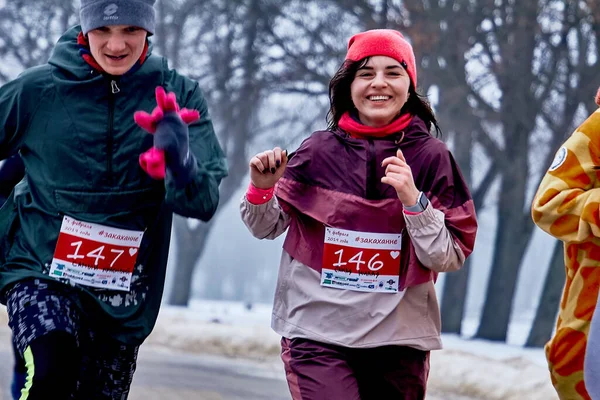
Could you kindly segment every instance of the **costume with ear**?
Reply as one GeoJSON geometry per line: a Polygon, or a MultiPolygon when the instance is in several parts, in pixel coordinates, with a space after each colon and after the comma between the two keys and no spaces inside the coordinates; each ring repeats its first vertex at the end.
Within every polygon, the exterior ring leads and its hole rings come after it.
{"type": "MultiPolygon", "coordinates": [[[[532,205],[532,216],[535,223],[546,232],[564,242],[566,269],[566,279],[555,333],[545,348],[553,383],[561,399],[569,400],[590,399],[592,385],[600,381],[597,375],[594,380],[584,381],[584,361],[586,350],[598,352],[598,348],[588,348],[588,336],[591,322],[597,302],[600,279],[600,138],[600,108],[590,115],[572,134],[557,152],[555,158],[541,182],[532,205]]],[[[600,104],[600,91],[596,97],[596,102],[600,104]]]]}
{"type": "Polygon", "coordinates": [[[185,186],[190,180],[196,171],[196,159],[189,151],[189,136],[188,125],[198,120],[200,116],[197,110],[180,109],[177,103],[175,93],[168,93],[160,86],[155,89],[157,104],[151,115],[144,111],[137,111],[134,115],[134,119],[138,125],[154,136],[154,147],[141,155],[139,159],[140,165],[153,179],[164,179],[165,171],[169,171],[178,187],[185,186]]]}

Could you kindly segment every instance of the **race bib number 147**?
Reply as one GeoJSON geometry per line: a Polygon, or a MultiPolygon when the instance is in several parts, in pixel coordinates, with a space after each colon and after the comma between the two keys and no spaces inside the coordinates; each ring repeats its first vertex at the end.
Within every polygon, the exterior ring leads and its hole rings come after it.
{"type": "Polygon", "coordinates": [[[106,289],[129,291],[133,272],[143,235],[142,231],[125,230],[77,220],[64,215],[50,271],[50,276],[61,279],[65,278],[80,285],[106,289]]]}

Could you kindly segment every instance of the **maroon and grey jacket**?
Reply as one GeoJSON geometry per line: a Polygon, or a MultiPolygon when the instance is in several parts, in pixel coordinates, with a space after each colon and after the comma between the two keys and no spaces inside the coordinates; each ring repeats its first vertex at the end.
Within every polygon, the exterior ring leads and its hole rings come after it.
{"type": "Polygon", "coordinates": [[[373,347],[393,344],[410,346],[424,350],[440,349],[440,315],[434,285],[437,273],[459,269],[473,249],[477,225],[472,198],[455,161],[444,143],[430,135],[421,119],[416,116],[405,130],[382,139],[356,139],[341,130],[314,132],[291,157],[284,175],[277,185],[274,197],[266,204],[255,205],[242,198],[241,217],[255,237],[273,239],[288,230],[283,249],[273,309],[272,328],[286,338],[305,338],[350,347],[373,347]],[[320,286],[325,227],[380,233],[403,233],[399,293],[368,293],[320,286]],[[414,215],[405,214],[393,187],[380,182],[385,171],[381,164],[386,157],[394,156],[399,147],[412,171],[416,186],[430,199],[430,204],[424,212],[414,215]]]}

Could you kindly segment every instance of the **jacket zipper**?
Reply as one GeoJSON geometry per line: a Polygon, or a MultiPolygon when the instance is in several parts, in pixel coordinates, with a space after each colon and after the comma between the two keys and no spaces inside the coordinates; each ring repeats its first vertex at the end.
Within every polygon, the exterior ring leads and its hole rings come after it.
{"type": "Polygon", "coordinates": [[[107,171],[109,183],[112,185],[113,173],[112,172],[113,167],[112,163],[113,149],[113,140],[114,118],[115,99],[115,95],[121,91],[117,84],[116,80],[112,79],[110,83],[109,104],[108,126],[107,143],[107,171]]]}
{"type": "Polygon", "coordinates": [[[374,142],[372,139],[368,139],[369,151],[368,163],[367,168],[368,168],[367,175],[367,200],[375,200],[377,197],[377,183],[376,179],[377,175],[376,152],[374,142]]]}

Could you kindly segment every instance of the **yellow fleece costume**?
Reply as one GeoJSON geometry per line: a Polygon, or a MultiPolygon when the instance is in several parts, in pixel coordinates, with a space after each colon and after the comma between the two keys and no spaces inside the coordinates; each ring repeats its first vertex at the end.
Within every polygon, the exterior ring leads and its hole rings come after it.
{"type": "Polygon", "coordinates": [[[583,367],[589,329],[598,296],[600,277],[600,112],[598,109],[581,125],[575,131],[557,152],[553,162],[540,184],[532,205],[532,216],[535,223],[546,232],[564,242],[566,270],[566,281],[562,297],[555,336],[548,342],[545,348],[552,380],[561,400],[590,399],[583,380],[583,367]]]}

